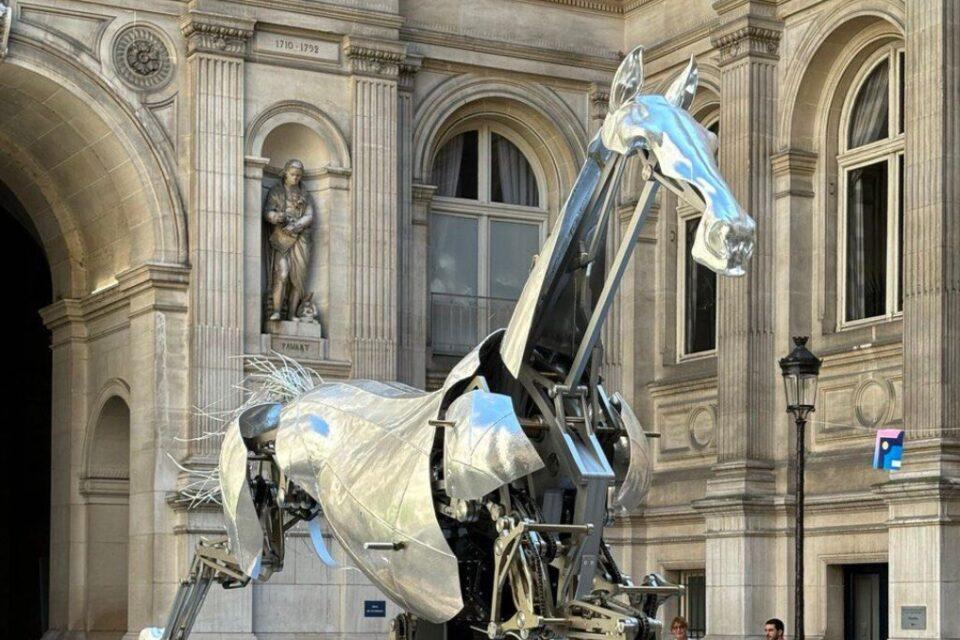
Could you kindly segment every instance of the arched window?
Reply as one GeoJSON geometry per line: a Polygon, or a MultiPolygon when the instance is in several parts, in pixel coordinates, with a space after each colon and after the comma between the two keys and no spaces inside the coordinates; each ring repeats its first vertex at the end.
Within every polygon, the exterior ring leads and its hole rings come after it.
{"type": "MultiPolygon", "coordinates": [[[[716,347],[716,314],[717,278],[714,272],[693,260],[692,251],[696,231],[701,219],[701,214],[682,201],[678,205],[678,249],[681,253],[678,262],[678,321],[677,326],[679,357],[707,355],[714,352],[716,347]]],[[[715,120],[706,126],[713,134],[719,137],[719,120],[715,120]]]]}
{"type": "Polygon", "coordinates": [[[845,102],[841,124],[838,160],[840,191],[839,239],[839,300],[841,327],[895,316],[901,312],[902,306],[903,155],[904,151],[903,115],[903,77],[904,55],[902,48],[886,47],[871,58],[859,73],[845,102]]]}
{"type": "Polygon", "coordinates": [[[432,175],[437,191],[431,207],[429,242],[429,273],[431,346],[435,354],[460,355],[472,348],[487,333],[506,325],[531,267],[533,258],[545,238],[547,217],[541,178],[529,158],[534,157],[519,137],[495,122],[455,129],[441,145],[434,159],[432,175]]]}

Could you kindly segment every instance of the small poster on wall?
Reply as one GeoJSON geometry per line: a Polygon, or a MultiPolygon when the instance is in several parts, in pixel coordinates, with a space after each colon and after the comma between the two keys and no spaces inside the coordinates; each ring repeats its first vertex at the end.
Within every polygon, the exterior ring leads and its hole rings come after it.
{"type": "Polygon", "coordinates": [[[899,429],[881,429],[877,431],[874,457],[873,460],[873,468],[891,471],[899,470],[901,467],[904,438],[904,431],[899,429]]]}

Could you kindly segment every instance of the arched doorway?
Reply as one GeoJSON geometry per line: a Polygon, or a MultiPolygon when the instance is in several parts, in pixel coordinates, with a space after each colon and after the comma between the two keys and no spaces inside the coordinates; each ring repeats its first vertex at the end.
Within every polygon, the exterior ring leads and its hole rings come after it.
{"type": "Polygon", "coordinates": [[[86,504],[86,583],[88,591],[84,626],[89,640],[119,640],[127,630],[128,596],[129,488],[130,468],[130,411],[126,401],[113,394],[102,404],[86,445],[86,467],[81,488],[86,504]]]}
{"type": "Polygon", "coordinates": [[[7,426],[2,456],[6,480],[0,484],[0,499],[8,508],[0,540],[3,558],[0,580],[0,596],[7,610],[0,617],[0,637],[38,639],[47,628],[49,595],[50,486],[51,464],[51,358],[48,333],[38,312],[52,301],[50,270],[36,231],[19,202],[4,183],[0,183],[0,238],[4,238],[4,249],[0,254],[0,273],[7,274],[5,293],[8,303],[3,315],[8,339],[4,353],[16,383],[3,385],[0,395],[7,426]]]}

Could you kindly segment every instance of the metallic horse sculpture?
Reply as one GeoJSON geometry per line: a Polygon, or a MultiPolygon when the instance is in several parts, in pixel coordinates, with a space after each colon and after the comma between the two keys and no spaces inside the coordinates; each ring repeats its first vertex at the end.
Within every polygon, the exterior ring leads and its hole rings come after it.
{"type": "Polygon", "coordinates": [[[220,477],[228,538],[200,543],[188,578],[181,585],[165,628],[153,632],[164,639],[185,640],[209,586],[215,581],[228,589],[266,578],[283,567],[285,532],[298,521],[307,521],[318,553],[327,560],[319,523],[320,514],[355,565],[405,612],[394,620],[391,635],[397,640],[436,635],[436,624],[445,626],[446,637],[532,638],[645,639],[655,634],[660,603],[682,589],[651,573],[637,585],[618,568],[602,534],[615,512],[638,508],[650,484],[650,459],[645,433],[625,399],[602,388],[600,330],[657,190],[662,185],[703,212],[693,249],[694,259],[723,275],[740,276],[753,249],[754,223],[735,200],[714,163],[716,139],[687,113],[698,83],[693,59],[664,95],[642,95],[642,48],[625,57],[614,79],[608,113],[551,234],[536,261],[508,327],[487,337],[455,366],[440,389],[429,393],[392,383],[357,381],[320,384],[285,403],[266,403],[246,409],[227,429],[221,449],[220,477]],[[627,156],[638,155],[646,184],[611,265],[605,265],[607,226],[627,156]]]}

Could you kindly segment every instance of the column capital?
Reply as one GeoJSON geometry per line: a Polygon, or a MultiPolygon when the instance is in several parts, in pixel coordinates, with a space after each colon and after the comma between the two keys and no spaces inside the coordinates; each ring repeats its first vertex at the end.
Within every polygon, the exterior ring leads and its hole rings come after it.
{"type": "Polygon", "coordinates": [[[204,53],[237,57],[243,57],[246,53],[248,42],[254,34],[255,20],[191,10],[186,13],[181,21],[181,31],[187,42],[187,55],[191,56],[196,53],[204,53]]]}
{"type": "Polygon", "coordinates": [[[388,79],[397,79],[401,71],[401,67],[406,61],[405,47],[402,43],[363,39],[350,36],[343,39],[342,49],[351,74],[372,76],[388,79]]]}
{"type": "Polygon", "coordinates": [[[747,14],[721,24],[711,35],[711,41],[714,48],[718,50],[720,66],[724,66],[746,57],[773,60],[779,60],[779,47],[782,31],[782,24],[770,18],[747,14]]]}

